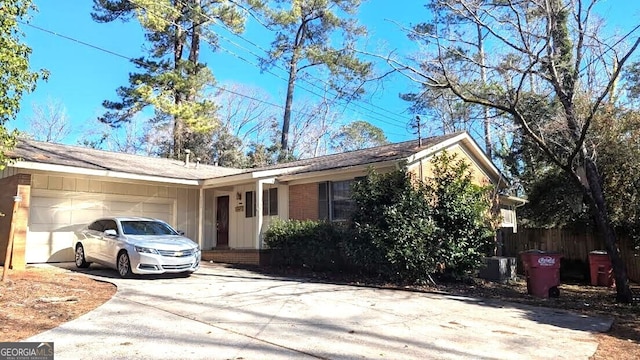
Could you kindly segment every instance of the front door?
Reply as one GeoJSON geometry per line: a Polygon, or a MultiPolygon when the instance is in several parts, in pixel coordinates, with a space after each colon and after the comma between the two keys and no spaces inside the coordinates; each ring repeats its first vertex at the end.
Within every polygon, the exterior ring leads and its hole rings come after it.
{"type": "Polygon", "coordinates": [[[228,248],[229,228],[229,196],[217,196],[216,220],[217,238],[216,244],[216,248],[228,248]]]}

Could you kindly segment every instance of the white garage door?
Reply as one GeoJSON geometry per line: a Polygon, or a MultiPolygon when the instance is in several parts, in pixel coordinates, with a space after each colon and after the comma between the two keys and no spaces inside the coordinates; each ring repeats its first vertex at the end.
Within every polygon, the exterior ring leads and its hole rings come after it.
{"type": "Polygon", "coordinates": [[[152,199],[98,194],[70,193],[61,192],[55,193],[49,191],[44,194],[32,193],[29,214],[29,223],[26,241],[25,259],[27,263],[58,262],[73,261],[73,244],[75,237],[74,233],[95,219],[105,216],[119,215],[124,216],[141,216],[157,218],[173,224],[173,201],[168,199],[152,199]]]}

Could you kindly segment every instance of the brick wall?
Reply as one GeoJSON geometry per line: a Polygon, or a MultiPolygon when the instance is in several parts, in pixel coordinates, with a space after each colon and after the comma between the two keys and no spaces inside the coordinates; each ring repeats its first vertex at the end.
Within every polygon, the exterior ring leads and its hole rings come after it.
{"type": "Polygon", "coordinates": [[[27,174],[19,174],[5,178],[0,179],[0,210],[5,216],[0,217],[0,263],[4,264],[8,242],[12,225],[13,223],[13,255],[10,261],[12,268],[20,270],[25,268],[25,253],[27,226],[28,226],[30,194],[31,186],[31,175],[27,174]],[[18,204],[14,215],[14,196],[20,195],[21,200],[18,204]]]}
{"type": "Polygon", "coordinates": [[[270,264],[270,253],[265,250],[241,249],[231,249],[227,250],[218,250],[202,251],[202,262],[209,261],[221,263],[251,265],[266,265],[270,264]]]}
{"type": "Polygon", "coordinates": [[[289,186],[289,218],[297,220],[317,220],[319,216],[318,213],[318,183],[311,183],[309,184],[293,185],[289,186]]]}

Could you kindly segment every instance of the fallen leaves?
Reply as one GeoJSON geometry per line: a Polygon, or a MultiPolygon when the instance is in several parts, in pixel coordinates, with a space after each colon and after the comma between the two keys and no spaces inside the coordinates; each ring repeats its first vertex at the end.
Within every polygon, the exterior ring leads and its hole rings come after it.
{"type": "Polygon", "coordinates": [[[83,275],[67,270],[51,267],[30,267],[25,271],[16,271],[10,270],[7,275],[8,280],[0,283],[0,342],[15,341],[21,340],[47,330],[74,319],[99,306],[111,298],[116,290],[114,285],[93,280],[83,275]]]}

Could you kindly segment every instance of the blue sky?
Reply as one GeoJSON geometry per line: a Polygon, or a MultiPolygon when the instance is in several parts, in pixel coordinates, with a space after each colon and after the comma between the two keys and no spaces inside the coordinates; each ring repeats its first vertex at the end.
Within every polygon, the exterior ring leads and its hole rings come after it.
{"type": "MultiPolygon", "coordinates": [[[[97,123],[96,117],[104,112],[101,103],[105,99],[116,100],[115,89],[128,83],[128,72],[135,70],[127,60],[31,27],[22,26],[26,35],[25,42],[32,47],[31,65],[33,69],[45,68],[51,72],[49,82],[40,82],[35,92],[24,97],[21,111],[16,120],[6,124],[25,131],[25,120],[32,115],[32,104],[45,105],[48,99],[61,102],[65,106],[68,116],[76,131],[66,139],[66,143],[76,143],[81,129],[85,129],[87,124],[97,123]]],[[[32,15],[30,24],[132,58],[143,55],[144,35],[135,21],[104,24],[95,23],[90,16],[92,1],[33,0],[39,10],[32,15]]],[[[359,14],[360,22],[368,27],[369,33],[366,46],[368,51],[384,54],[391,51],[401,54],[408,54],[416,51],[415,45],[408,40],[400,27],[424,21],[428,15],[421,0],[371,0],[363,2],[359,14]]],[[[203,52],[203,60],[210,66],[220,85],[238,83],[264,88],[273,96],[270,100],[278,104],[282,103],[286,85],[284,81],[268,73],[261,73],[257,66],[241,61],[237,55],[255,64],[259,61],[236,43],[255,53],[261,53],[260,49],[225,31],[220,31],[222,51],[215,53],[203,52]]],[[[366,120],[383,129],[390,141],[402,141],[416,137],[407,131],[406,125],[412,116],[406,110],[408,104],[398,99],[398,93],[412,91],[415,87],[400,75],[390,76],[385,83],[356,106],[350,106],[343,111],[346,120],[366,120]]],[[[614,23],[625,24],[637,21],[640,3],[618,0],[604,0],[601,13],[614,23]]],[[[249,23],[247,31],[241,36],[267,49],[273,35],[263,30],[258,24],[249,23]]],[[[300,88],[296,93],[296,100],[315,97],[300,88]]],[[[284,73],[276,69],[272,71],[285,78],[284,73]]]]}
{"type": "MultiPolygon", "coordinates": [[[[102,100],[116,100],[115,91],[118,86],[126,85],[128,81],[128,72],[135,70],[127,60],[52,34],[24,25],[25,41],[32,49],[31,68],[51,71],[48,82],[40,82],[35,92],[24,97],[20,113],[15,122],[10,122],[7,126],[25,130],[25,120],[31,116],[33,104],[45,105],[48,98],[64,104],[69,118],[78,131],[82,124],[97,122],[96,117],[103,113],[102,100]]],[[[35,0],[38,12],[32,14],[30,24],[132,58],[143,55],[143,34],[136,21],[102,24],[94,22],[90,16],[92,1],[69,1],[35,0]]],[[[208,63],[220,84],[239,83],[263,88],[272,94],[272,101],[278,104],[283,102],[286,83],[281,79],[269,73],[261,73],[257,67],[228,53],[233,53],[256,65],[259,61],[244,49],[260,54],[262,50],[227,32],[220,30],[222,37],[220,43],[224,50],[214,54],[208,51],[203,53],[203,60],[208,63]]],[[[392,77],[376,92],[367,96],[358,106],[349,106],[345,111],[345,117],[355,120],[361,119],[366,120],[384,129],[390,141],[401,141],[414,137],[407,133],[405,124],[412,116],[405,111],[407,104],[398,99],[398,94],[409,90],[406,81],[400,76],[392,77]]],[[[405,51],[412,46],[395,22],[406,24],[419,21],[419,13],[427,14],[420,2],[414,4],[413,11],[409,11],[410,7],[393,6],[389,0],[372,0],[362,5],[360,13],[361,22],[367,25],[370,34],[368,44],[369,50],[392,51],[401,48],[405,51]],[[412,14],[417,17],[412,19],[406,14],[412,14]]],[[[250,23],[242,36],[266,50],[273,35],[260,29],[260,24],[250,23]]],[[[297,99],[315,99],[313,95],[300,88],[296,94],[297,99]]],[[[74,143],[79,135],[76,130],[64,142],[74,143]]],[[[282,70],[274,69],[274,73],[286,78],[282,70]]]]}

